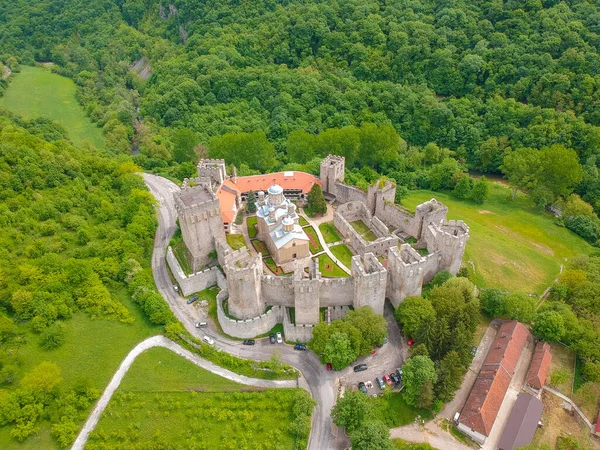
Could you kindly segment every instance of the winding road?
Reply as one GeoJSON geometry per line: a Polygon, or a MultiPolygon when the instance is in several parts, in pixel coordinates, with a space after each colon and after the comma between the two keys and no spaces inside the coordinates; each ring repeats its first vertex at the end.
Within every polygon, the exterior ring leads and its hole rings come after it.
{"type": "Polygon", "coordinates": [[[268,340],[258,340],[255,346],[244,346],[238,341],[234,341],[219,334],[212,323],[209,333],[200,332],[195,326],[196,320],[192,313],[193,308],[189,308],[184,299],[175,292],[167,269],[165,256],[168,244],[176,229],[177,215],[174,204],[173,194],[179,191],[179,187],[172,182],[160,176],[144,174],[144,179],[151,192],[158,201],[158,222],[152,259],[152,270],[158,290],[168,303],[175,315],[191,334],[201,338],[205,334],[209,334],[215,341],[216,347],[235,356],[257,360],[269,360],[275,348],[282,354],[282,360],[298,369],[301,373],[310,393],[317,403],[312,419],[312,426],[308,446],[308,450],[326,450],[332,447],[333,430],[330,412],[336,401],[335,372],[327,372],[314,352],[302,352],[294,351],[291,345],[269,345],[268,340]]]}
{"type": "Polygon", "coordinates": [[[137,357],[145,351],[154,347],[164,347],[185,358],[200,367],[227,379],[243,384],[248,385],[267,388],[294,388],[298,386],[296,380],[267,380],[251,378],[240,375],[216,365],[211,362],[200,357],[160,334],[149,338],[143,341],[131,350],[127,356],[123,361],[107,387],[98,401],[79,434],[72,447],[72,450],[82,450],[87,442],[90,433],[95,428],[114,393],[119,386],[123,378],[137,357]]]}

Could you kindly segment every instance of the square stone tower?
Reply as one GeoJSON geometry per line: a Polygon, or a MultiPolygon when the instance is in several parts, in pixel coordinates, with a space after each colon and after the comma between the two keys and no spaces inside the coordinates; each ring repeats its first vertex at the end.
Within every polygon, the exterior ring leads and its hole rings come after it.
{"type": "Polygon", "coordinates": [[[345,166],[345,157],[334,155],[329,155],[320,163],[320,179],[323,191],[335,195],[336,193],[335,184],[337,181],[344,182],[345,166]]]}
{"type": "Polygon", "coordinates": [[[194,272],[198,271],[201,267],[209,262],[208,254],[215,250],[215,238],[225,238],[225,234],[222,221],[220,204],[218,199],[211,189],[209,184],[203,183],[197,186],[185,188],[174,194],[175,205],[184,242],[191,256],[191,264],[194,272]]]}

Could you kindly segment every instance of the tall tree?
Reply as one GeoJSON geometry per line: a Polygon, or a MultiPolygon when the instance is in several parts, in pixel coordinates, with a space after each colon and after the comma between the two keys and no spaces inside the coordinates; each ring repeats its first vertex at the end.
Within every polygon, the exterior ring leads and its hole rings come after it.
{"type": "Polygon", "coordinates": [[[274,145],[268,141],[266,135],[261,131],[256,131],[251,133],[233,132],[214,137],[210,140],[209,147],[209,156],[212,158],[220,158],[225,159],[227,163],[240,167],[245,164],[251,168],[260,170],[265,172],[273,168],[276,163],[274,145]]]}
{"type": "Polygon", "coordinates": [[[304,164],[313,158],[315,151],[315,136],[303,130],[294,130],[287,136],[286,147],[287,159],[289,163],[300,163],[304,164]]]}
{"type": "Polygon", "coordinates": [[[514,151],[505,153],[501,170],[508,179],[513,189],[513,201],[516,196],[518,189],[527,190],[533,187],[536,180],[536,171],[540,163],[540,155],[535,149],[527,148],[521,148],[514,151]]]}
{"type": "Polygon", "coordinates": [[[255,213],[257,209],[256,206],[256,196],[254,192],[250,191],[248,194],[246,202],[246,209],[248,213],[255,213]]]}
{"type": "Polygon", "coordinates": [[[439,364],[438,375],[438,380],[435,386],[435,394],[438,399],[445,403],[451,401],[454,397],[456,391],[460,386],[465,370],[462,364],[459,354],[455,351],[449,351],[442,359],[439,364]]]}
{"type": "Polygon", "coordinates": [[[366,306],[348,312],[343,319],[355,327],[361,332],[362,338],[361,354],[368,354],[374,346],[383,344],[384,340],[388,336],[387,327],[387,322],[384,316],[376,313],[370,306],[366,306]]]}
{"type": "Polygon", "coordinates": [[[478,180],[475,181],[471,192],[471,198],[475,203],[479,204],[483,204],[487,199],[489,195],[489,183],[485,176],[481,176],[478,180]]]}
{"type": "Polygon", "coordinates": [[[307,209],[312,213],[321,214],[325,214],[327,211],[327,205],[320,185],[314,184],[309,192],[307,196],[307,209]]]}
{"type": "Polygon", "coordinates": [[[172,136],[173,148],[173,153],[172,151],[173,158],[176,162],[181,163],[189,161],[195,161],[196,155],[194,149],[197,142],[197,138],[194,132],[186,128],[182,128],[174,131],[172,136]]]}
{"type": "Polygon", "coordinates": [[[381,421],[373,420],[369,420],[364,422],[359,428],[352,433],[351,440],[351,445],[353,450],[394,450],[394,446],[389,437],[389,428],[381,421]]]}
{"type": "Polygon", "coordinates": [[[407,360],[403,367],[404,395],[405,400],[409,405],[417,407],[421,404],[421,399],[422,395],[427,395],[427,390],[423,388],[425,383],[431,383],[432,387],[437,381],[437,375],[433,361],[429,358],[425,356],[416,356],[407,360]]]}
{"type": "Polygon", "coordinates": [[[343,398],[339,398],[331,412],[331,416],[335,425],[346,427],[347,431],[350,433],[359,428],[364,421],[369,417],[372,411],[372,405],[369,401],[368,397],[359,390],[346,392],[343,398]]]}
{"type": "Polygon", "coordinates": [[[396,319],[402,328],[404,335],[409,336],[414,336],[421,326],[424,323],[432,321],[435,317],[436,313],[430,301],[418,296],[410,296],[405,298],[403,302],[398,307],[394,312],[396,319]]]}

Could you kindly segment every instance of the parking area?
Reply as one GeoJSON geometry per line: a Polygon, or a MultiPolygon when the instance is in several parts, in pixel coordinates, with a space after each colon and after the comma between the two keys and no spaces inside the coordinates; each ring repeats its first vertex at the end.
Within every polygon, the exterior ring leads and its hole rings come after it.
{"type": "MultiPolygon", "coordinates": [[[[347,389],[357,388],[359,382],[372,383],[372,387],[368,387],[368,395],[379,394],[382,392],[376,382],[376,378],[395,372],[397,368],[401,368],[408,356],[408,347],[404,341],[394,318],[392,306],[386,302],[384,313],[385,318],[388,323],[388,342],[381,347],[376,349],[376,353],[365,357],[361,357],[347,368],[340,371],[334,372],[336,378],[342,379],[347,389]],[[367,364],[368,369],[357,373],[353,372],[353,367],[360,364],[367,364]]],[[[395,388],[394,386],[390,386],[386,389],[395,388]]]]}

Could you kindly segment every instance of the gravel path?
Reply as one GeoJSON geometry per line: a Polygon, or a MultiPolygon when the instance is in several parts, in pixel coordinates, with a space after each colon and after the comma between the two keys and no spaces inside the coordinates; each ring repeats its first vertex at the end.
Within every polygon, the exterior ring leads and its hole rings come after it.
{"type": "Polygon", "coordinates": [[[96,426],[101,416],[122,380],[136,358],[145,351],[154,347],[163,347],[168,349],[181,356],[200,367],[220,376],[242,384],[267,388],[297,388],[297,380],[266,380],[251,378],[237,374],[214,364],[200,357],[167,338],[161,335],[148,338],[132,349],[123,361],[91,413],[73,445],[71,450],[82,450],[84,447],[91,432],[96,426]]]}

